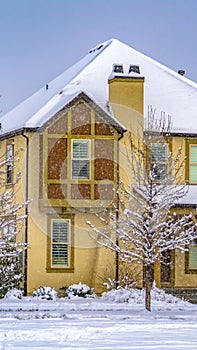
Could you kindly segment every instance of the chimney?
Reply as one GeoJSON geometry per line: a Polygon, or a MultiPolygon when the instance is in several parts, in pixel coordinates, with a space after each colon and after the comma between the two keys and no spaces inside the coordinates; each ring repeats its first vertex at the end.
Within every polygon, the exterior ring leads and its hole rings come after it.
{"type": "Polygon", "coordinates": [[[121,64],[114,64],[112,68],[112,72],[108,78],[109,96],[109,101],[113,112],[115,116],[118,120],[124,124],[127,129],[131,128],[131,122],[133,127],[136,123],[136,130],[139,124],[144,112],[144,77],[140,73],[140,69],[139,65],[130,65],[126,67],[121,64]]]}

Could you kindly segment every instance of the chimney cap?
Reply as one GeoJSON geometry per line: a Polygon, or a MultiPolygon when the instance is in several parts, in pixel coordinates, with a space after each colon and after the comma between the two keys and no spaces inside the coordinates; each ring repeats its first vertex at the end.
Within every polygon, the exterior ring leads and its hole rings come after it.
{"type": "Polygon", "coordinates": [[[116,73],[124,73],[123,65],[121,64],[113,64],[113,72],[116,73]]]}
{"type": "Polygon", "coordinates": [[[140,74],[140,69],[139,65],[135,65],[131,64],[129,67],[129,72],[127,73],[131,73],[132,72],[140,74]]]}

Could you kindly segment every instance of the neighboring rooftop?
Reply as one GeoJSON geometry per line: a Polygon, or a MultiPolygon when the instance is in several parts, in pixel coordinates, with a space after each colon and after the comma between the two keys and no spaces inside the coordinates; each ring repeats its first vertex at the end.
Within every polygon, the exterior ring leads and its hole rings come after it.
{"type": "Polygon", "coordinates": [[[22,128],[34,128],[42,126],[46,121],[62,108],[82,91],[86,93],[90,98],[102,108],[105,109],[108,104],[108,78],[112,72],[112,68],[115,63],[122,65],[125,73],[136,75],[139,73],[129,72],[131,65],[140,67],[140,76],[145,76],[145,116],[150,105],[156,108],[158,114],[164,112],[172,117],[173,131],[179,133],[197,133],[197,84],[145,55],[137,51],[125,44],[115,39],[111,39],[90,50],[83,58],[37,92],[6,114],[0,118],[0,122],[2,126],[2,134],[22,128]]]}

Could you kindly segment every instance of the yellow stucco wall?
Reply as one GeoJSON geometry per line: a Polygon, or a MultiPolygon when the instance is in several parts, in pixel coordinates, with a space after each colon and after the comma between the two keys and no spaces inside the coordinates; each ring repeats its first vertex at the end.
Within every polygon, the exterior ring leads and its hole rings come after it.
{"type": "MultiPolygon", "coordinates": [[[[48,204],[48,207],[42,207],[40,199],[40,164],[39,133],[28,133],[29,141],[29,179],[28,196],[31,201],[29,205],[28,234],[28,240],[29,244],[28,253],[28,272],[27,285],[29,294],[42,285],[48,285],[53,287],[57,290],[61,287],[80,282],[86,283],[92,287],[95,287],[97,292],[102,292],[102,278],[105,277],[108,263],[112,268],[111,274],[115,276],[115,254],[104,248],[99,247],[89,236],[89,229],[86,224],[86,219],[91,220],[98,224],[94,215],[91,211],[86,212],[77,208],[73,208],[74,220],[75,225],[74,232],[74,271],[70,272],[47,272],[47,236],[48,232],[47,223],[47,219],[48,215],[57,215],[62,213],[62,208],[54,208],[48,204]]],[[[131,173],[128,163],[127,154],[130,150],[129,138],[131,133],[137,137],[141,135],[143,128],[144,102],[143,79],[112,79],[109,83],[109,98],[115,117],[127,128],[127,132],[119,144],[119,156],[118,163],[120,167],[120,176],[124,183],[129,183],[131,180],[131,173]]],[[[22,147],[20,154],[20,159],[16,164],[16,171],[21,172],[22,178],[18,187],[17,198],[19,202],[24,202],[26,193],[26,141],[24,137],[20,135],[14,137],[14,146],[16,151],[22,147]]],[[[176,251],[173,270],[174,272],[174,286],[180,287],[197,286],[197,274],[185,274],[185,255],[176,251]]],[[[174,154],[182,146],[182,152],[181,157],[185,157],[185,141],[184,137],[174,137],[172,140],[172,150],[174,154]]],[[[3,154],[6,149],[6,140],[0,141],[0,153],[3,154]]],[[[158,264],[155,271],[155,276],[159,285],[160,269],[158,264]]],[[[24,240],[24,230],[20,234],[20,239],[24,240]]],[[[142,270],[140,267],[140,283],[142,280],[142,270]]]]}

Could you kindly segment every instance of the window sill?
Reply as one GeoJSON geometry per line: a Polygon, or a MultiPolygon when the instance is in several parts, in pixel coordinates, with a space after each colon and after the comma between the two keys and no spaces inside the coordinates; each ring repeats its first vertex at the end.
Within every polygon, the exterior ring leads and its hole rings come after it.
{"type": "Polygon", "coordinates": [[[193,269],[188,268],[186,269],[185,270],[185,274],[197,274],[197,268],[193,269]]]}
{"type": "Polygon", "coordinates": [[[52,268],[47,268],[46,271],[48,273],[74,273],[74,268],[72,267],[68,268],[70,267],[66,268],[54,268],[50,267],[52,268]]]}

